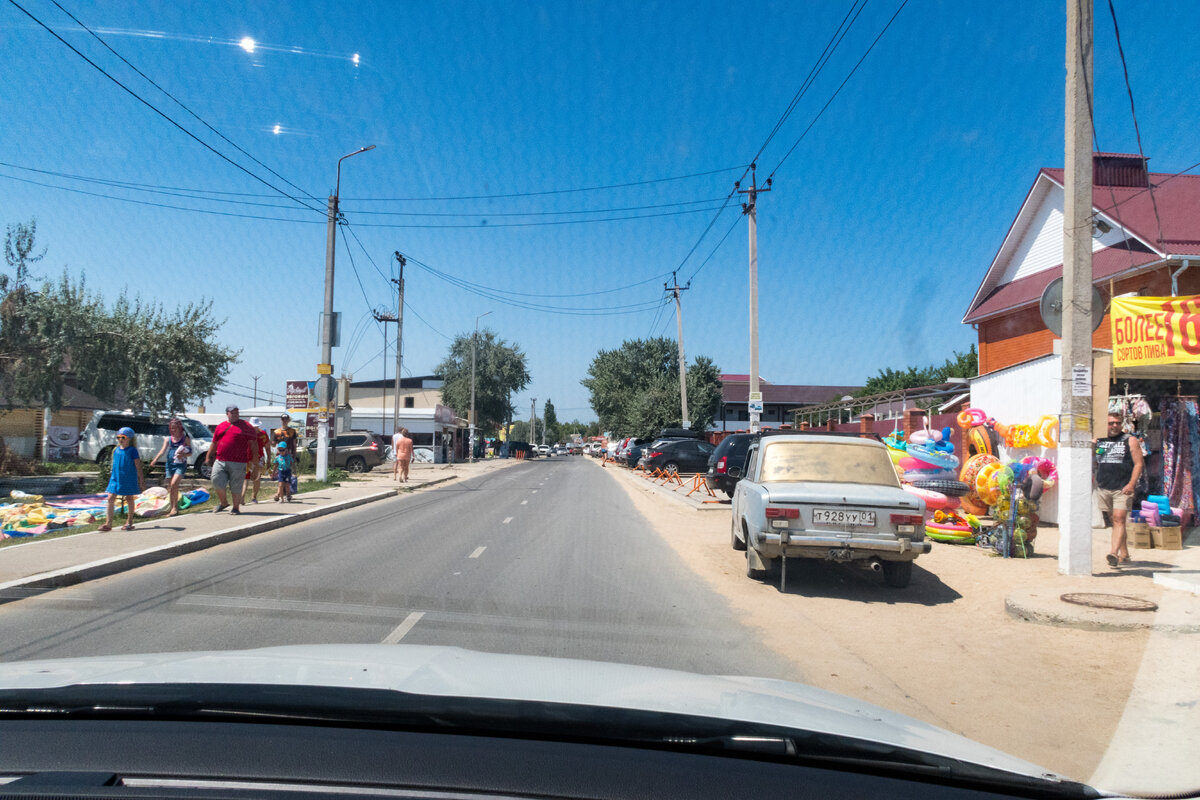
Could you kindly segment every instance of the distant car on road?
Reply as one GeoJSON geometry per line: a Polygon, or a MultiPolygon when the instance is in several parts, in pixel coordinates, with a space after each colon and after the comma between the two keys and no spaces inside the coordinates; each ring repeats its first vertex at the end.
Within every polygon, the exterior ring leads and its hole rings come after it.
{"type": "Polygon", "coordinates": [[[742,477],[747,453],[751,442],[756,438],[756,434],[739,433],[727,435],[718,445],[708,460],[706,478],[707,486],[714,491],[719,490],[732,497],[736,484],[742,477]]]}
{"type": "MultiPolygon", "coordinates": [[[[387,445],[382,437],[370,431],[350,431],[336,436],[333,441],[334,453],[330,466],[343,469],[352,473],[360,473],[368,471],[382,463],[387,445]]],[[[308,443],[306,449],[315,459],[318,443],[314,440],[308,443]]]]}
{"type": "Polygon", "coordinates": [[[707,442],[694,439],[676,439],[678,440],[655,441],[644,450],[644,469],[651,470],[661,468],[669,472],[686,473],[700,473],[705,472],[709,456],[715,448],[707,442]]]}
{"type": "Polygon", "coordinates": [[[551,448],[547,445],[543,444],[537,446],[536,449],[538,454],[544,456],[551,456],[551,448]]]}
{"type": "Polygon", "coordinates": [[[737,483],[732,500],[731,542],[734,549],[746,551],[748,576],[761,579],[776,574],[783,556],[861,564],[882,572],[887,585],[900,588],[909,584],[914,560],[931,549],[925,538],[924,501],[901,488],[894,466],[882,442],[846,435],[788,433],[758,436],[749,446],[744,477],[737,483]]]}

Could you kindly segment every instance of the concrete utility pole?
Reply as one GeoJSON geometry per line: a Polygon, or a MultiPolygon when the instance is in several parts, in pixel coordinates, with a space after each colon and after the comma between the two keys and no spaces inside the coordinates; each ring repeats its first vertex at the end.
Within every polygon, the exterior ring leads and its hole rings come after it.
{"type": "Polygon", "coordinates": [[[772,179],[768,177],[765,188],[759,189],[756,182],[756,164],[751,164],[752,186],[747,190],[740,189],[740,184],[736,184],[738,193],[747,195],[748,202],[743,204],[743,213],[749,217],[749,299],[750,348],[749,401],[753,409],[749,414],[749,428],[751,433],[759,431],[760,414],[755,403],[761,404],[761,395],[759,387],[758,352],[758,311],[756,207],[757,193],[770,191],[772,179]]]}
{"type": "Polygon", "coordinates": [[[536,398],[531,398],[531,412],[529,434],[529,442],[531,445],[536,443],[536,430],[535,426],[536,422],[536,398]]]}
{"type": "Polygon", "coordinates": [[[317,387],[319,408],[318,425],[318,440],[316,458],[316,478],[322,482],[328,479],[329,416],[333,394],[332,349],[336,227],[338,215],[338,198],[340,190],[340,163],[347,158],[374,149],[375,145],[369,145],[344,156],[337,161],[337,177],[334,194],[328,197],[326,267],[322,330],[321,361],[318,367],[317,387]]]}
{"type": "Polygon", "coordinates": [[[251,376],[253,381],[253,405],[257,407],[257,383],[262,376],[257,374],[256,376],[251,376]]]}
{"type": "MultiPolygon", "coordinates": [[[[383,393],[381,407],[381,431],[386,432],[386,427],[384,424],[382,409],[385,409],[387,404],[386,393],[387,334],[385,325],[389,322],[399,322],[397,316],[389,312],[376,310],[372,312],[375,321],[384,323],[383,333],[384,345],[383,376],[383,393]]],[[[398,401],[399,384],[398,379],[396,382],[396,393],[398,401]]],[[[394,434],[397,429],[395,425],[396,420],[393,418],[394,425],[392,433],[394,434]]]]}
{"type": "Polygon", "coordinates": [[[476,354],[479,320],[493,312],[489,311],[477,316],[472,343],[471,396],[470,437],[470,450],[469,461],[474,464],[475,458],[476,432],[476,416],[475,399],[476,377],[476,354]]]}
{"type": "Polygon", "coordinates": [[[681,428],[690,428],[686,386],[686,365],[684,349],[681,306],[680,301],[680,292],[690,288],[690,280],[687,286],[679,287],[673,270],[673,286],[668,287],[664,282],[664,289],[673,293],[677,312],[678,349],[681,404],[681,428]]]}
{"type": "Polygon", "coordinates": [[[1091,236],[1093,215],[1093,124],[1091,113],[1093,74],[1093,23],[1092,0],[1067,0],[1066,39],[1066,95],[1063,305],[1061,360],[1062,389],[1059,444],[1060,504],[1060,526],[1063,533],[1059,547],[1059,572],[1071,575],[1091,575],[1091,551],[1092,329],[1091,299],[1093,276],[1091,236]]]}
{"type": "Polygon", "coordinates": [[[402,339],[404,296],[404,278],[403,274],[407,259],[397,251],[393,254],[399,265],[399,277],[391,280],[398,288],[398,298],[396,318],[397,322],[396,366],[395,379],[395,392],[393,422],[393,434],[399,430],[400,396],[401,384],[402,354],[402,339]]]}

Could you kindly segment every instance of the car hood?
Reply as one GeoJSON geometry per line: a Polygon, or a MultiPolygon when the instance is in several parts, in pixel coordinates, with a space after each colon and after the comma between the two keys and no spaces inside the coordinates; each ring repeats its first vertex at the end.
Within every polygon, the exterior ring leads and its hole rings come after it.
{"type": "Polygon", "coordinates": [[[771,502],[791,502],[802,503],[821,502],[872,505],[896,506],[916,509],[922,504],[918,497],[897,487],[873,485],[824,482],[780,482],[763,484],[769,496],[771,502]]]}
{"type": "Polygon", "coordinates": [[[309,645],[230,651],[114,656],[0,664],[0,690],[9,694],[78,686],[184,684],[274,685],[381,690],[457,698],[543,702],[688,715],[789,728],[795,731],[837,735],[928,753],[1032,777],[1065,780],[1035,765],[947,731],[873,705],[805,685],[779,680],[729,676],[708,676],[678,671],[591,661],[483,653],[450,647],[405,645],[309,645]]]}

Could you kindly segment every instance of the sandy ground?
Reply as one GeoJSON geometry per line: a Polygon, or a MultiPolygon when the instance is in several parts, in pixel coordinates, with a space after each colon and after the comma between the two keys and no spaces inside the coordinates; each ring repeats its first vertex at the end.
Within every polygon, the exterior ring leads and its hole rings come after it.
{"type": "MultiPolygon", "coordinates": [[[[806,561],[789,562],[787,591],[745,577],[745,555],[730,548],[730,513],[698,512],[656,495],[622,475],[612,475],[683,562],[723,595],[748,625],[761,630],[764,643],[796,665],[796,674],[784,677],[865,700],[934,724],[1076,779],[1087,781],[1103,756],[1128,699],[1149,635],[1144,632],[1099,633],[1033,624],[1009,618],[1004,609],[1004,596],[1015,589],[1061,583],[1069,590],[1071,579],[1057,575],[1057,559],[1046,554],[1027,560],[1004,560],[971,546],[940,545],[917,560],[912,583],[903,591],[884,587],[881,576],[859,568],[806,561]]],[[[1147,575],[1124,574],[1120,589],[1153,598],[1158,592],[1147,575]]],[[[1043,553],[1056,553],[1057,529],[1041,530],[1037,543],[1043,553]]],[[[1107,549],[1100,540],[1100,559],[1107,549]]]]}

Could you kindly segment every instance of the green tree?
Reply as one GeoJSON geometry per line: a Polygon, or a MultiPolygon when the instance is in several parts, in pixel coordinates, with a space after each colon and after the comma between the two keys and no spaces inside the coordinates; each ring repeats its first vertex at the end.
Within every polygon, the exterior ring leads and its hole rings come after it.
{"type": "Polygon", "coordinates": [[[547,399],[544,405],[541,421],[541,428],[544,433],[544,441],[548,444],[553,444],[558,442],[561,436],[561,432],[553,404],[551,400],[547,399]]]}
{"type": "Polygon", "coordinates": [[[978,355],[973,343],[965,354],[954,350],[952,357],[945,360],[943,364],[919,368],[911,365],[905,370],[883,369],[875,376],[869,379],[856,396],[866,396],[904,389],[933,385],[946,382],[949,377],[971,378],[978,374],[978,355]]]}
{"type": "Polygon", "coordinates": [[[516,441],[529,442],[529,423],[525,421],[519,420],[512,423],[509,429],[508,441],[516,441]]]}
{"type": "MultiPolygon", "coordinates": [[[[491,435],[512,418],[511,395],[527,386],[530,380],[524,352],[519,348],[499,338],[489,329],[479,331],[475,355],[475,389],[476,427],[486,435],[491,435]]],[[[446,356],[436,369],[444,381],[441,394],[444,404],[455,409],[460,416],[467,416],[471,406],[471,366],[473,333],[458,335],[452,343],[446,356]]]]}
{"type": "MultiPolygon", "coordinates": [[[[628,340],[615,350],[600,351],[593,360],[582,384],[589,389],[592,408],[598,413],[598,428],[620,435],[646,437],[653,435],[664,427],[678,426],[681,422],[678,367],[678,350],[675,342],[667,338],[628,340]]],[[[719,372],[711,359],[700,356],[689,370],[697,373],[688,377],[689,410],[693,429],[703,430],[711,424],[720,395],[719,372]]]]}
{"type": "Polygon", "coordinates": [[[0,378],[8,403],[46,405],[57,410],[61,405],[65,375],[71,372],[80,389],[105,400],[161,412],[181,411],[189,402],[209,396],[222,383],[238,353],[215,343],[220,324],[211,318],[211,304],[191,304],[168,313],[163,307],[121,294],[109,310],[100,296],[88,291],[84,278],[73,280],[66,271],[56,283],[45,282],[37,292],[30,287],[30,266],[43,256],[33,256],[36,223],[8,225],[5,243],[5,258],[12,275],[0,275],[0,378]]]}

